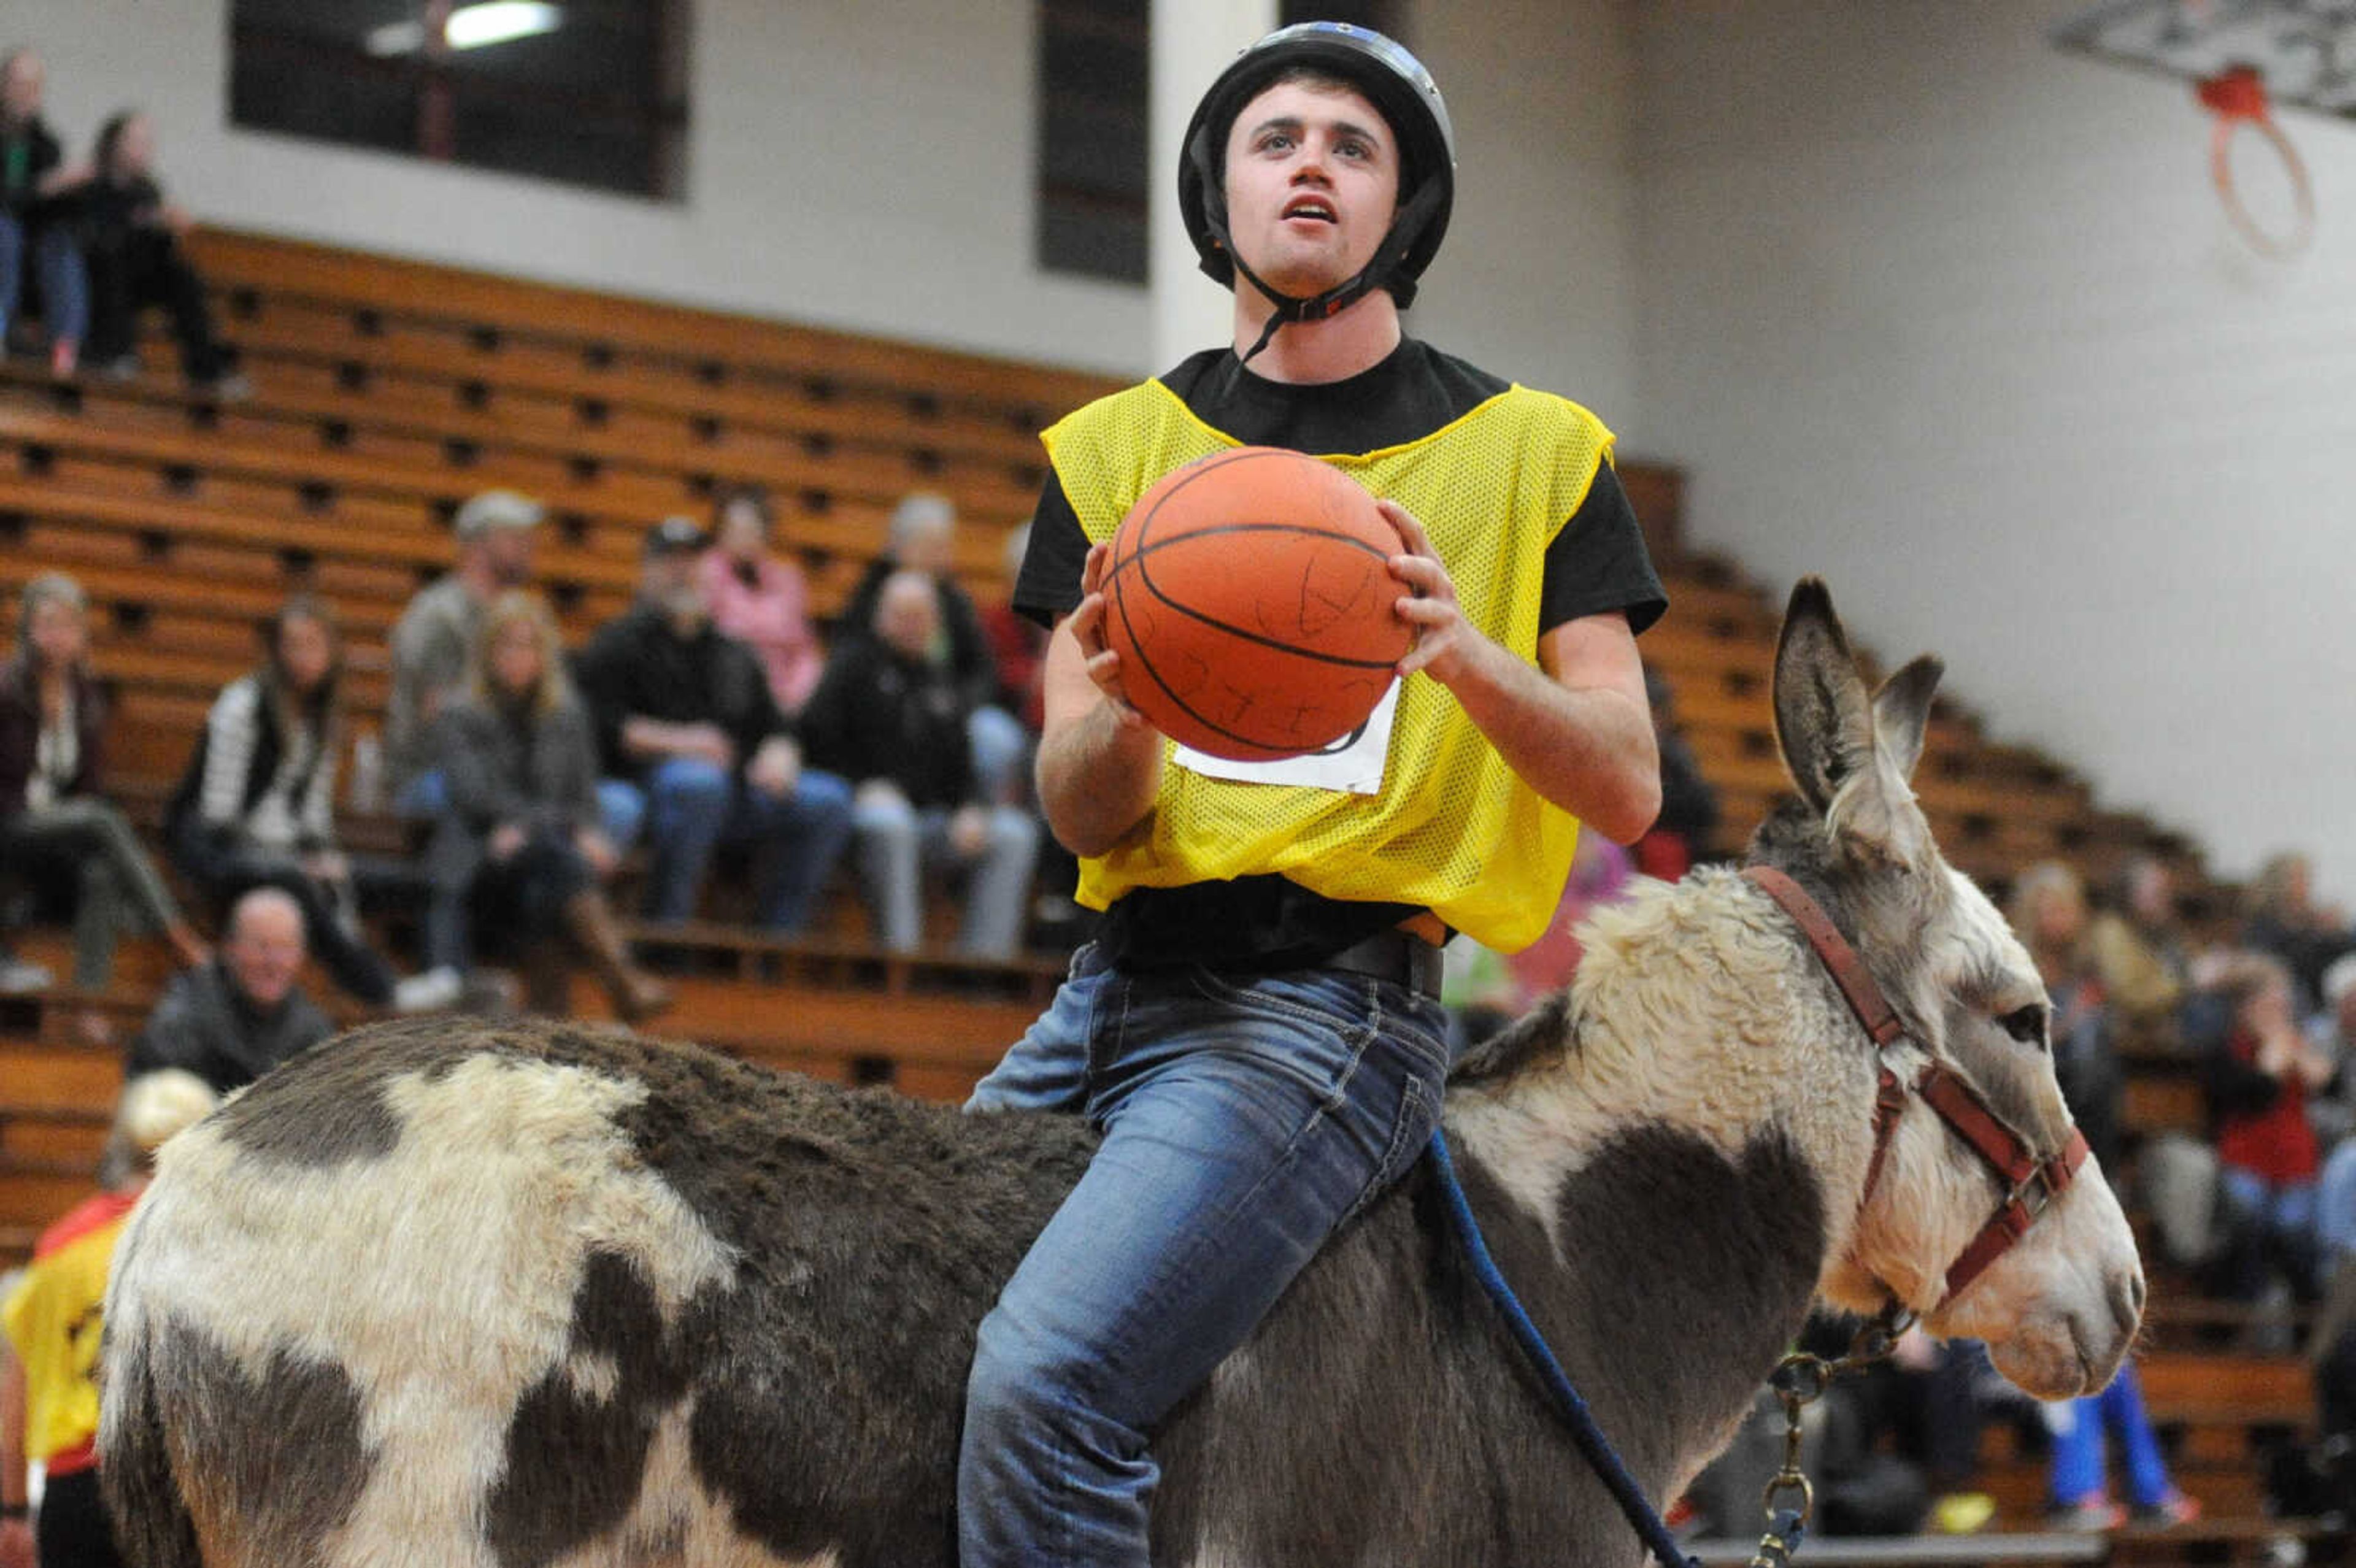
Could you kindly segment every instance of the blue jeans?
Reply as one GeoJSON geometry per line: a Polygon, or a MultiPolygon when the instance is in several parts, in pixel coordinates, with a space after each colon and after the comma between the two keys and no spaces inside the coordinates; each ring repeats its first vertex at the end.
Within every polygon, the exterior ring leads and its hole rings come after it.
{"type": "Polygon", "coordinates": [[[2342,1262],[2356,1262],[2356,1136],[2341,1141],[2324,1165],[2318,1186],[2317,1230],[2321,1253],[2321,1265],[2326,1281],[2342,1262]]]}
{"type": "Polygon", "coordinates": [[[2127,1471],[2129,1502],[2137,1509],[2153,1509],[2169,1500],[2174,1490],[2158,1445],[2145,1411],[2136,1367],[2130,1360],[2101,1393],[2046,1407],[2048,1424],[2052,1433],[2051,1498],[2056,1506],[2067,1507],[2102,1498],[2105,1491],[2104,1429],[2118,1435],[2127,1471]]]}
{"type": "Polygon", "coordinates": [[[766,930],[796,933],[805,925],[817,893],[844,852],[851,832],[851,789],[847,782],[830,773],[804,769],[790,795],[779,798],[746,786],[735,773],[700,760],[670,757],[652,768],[641,785],[609,780],[600,785],[601,809],[610,826],[630,826],[642,819],[654,855],[645,906],[649,919],[674,923],[693,917],[713,853],[723,845],[749,847],[755,856],[755,919],[766,930]]]}
{"type": "Polygon", "coordinates": [[[2221,1170],[2221,1183],[2233,1226],[2229,1268],[2231,1286],[2235,1300],[2255,1300],[2263,1294],[2271,1272],[2280,1271],[2299,1299],[2311,1301],[2318,1296],[2318,1185],[2313,1181],[2277,1184],[2246,1169],[2227,1166],[2221,1170]]]}
{"type": "Polygon", "coordinates": [[[1040,834],[1037,820],[1027,812],[1007,805],[986,807],[986,837],[971,857],[959,852],[948,832],[953,813],[940,807],[915,808],[897,792],[854,800],[853,818],[862,879],[884,946],[894,952],[915,952],[922,935],[922,872],[928,867],[963,867],[967,871],[965,910],[958,947],[968,955],[1009,959],[1020,949],[1040,834]]]}
{"type": "Polygon", "coordinates": [[[1030,753],[1031,738],[1019,719],[994,706],[980,706],[969,712],[967,723],[968,740],[977,789],[983,799],[995,805],[1019,801],[1025,794],[1024,764],[1030,753]]]}
{"type": "Polygon", "coordinates": [[[0,337],[4,336],[19,303],[26,253],[29,244],[41,289],[43,315],[52,342],[69,341],[79,345],[87,335],[89,321],[89,290],[83,259],[70,234],[56,222],[43,223],[28,232],[22,219],[0,213],[0,337]]]}
{"type": "Polygon", "coordinates": [[[969,1101],[968,1110],[1082,1110],[1104,1136],[1088,1169],[1038,1239],[980,1328],[969,1387],[959,1467],[961,1568],[1147,1563],[1148,1505],[1160,1472],[1146,1445],[1152,1429],[1238,1345],[1331,1233],[1408,1169],[1429,1140],[1449,1063],[1440,1007],[1393,983],[1321,970],[1248,979],[1194,968],[1135,975],[1110,971],[1086,947],[1050,1008],[969,1101]]]}

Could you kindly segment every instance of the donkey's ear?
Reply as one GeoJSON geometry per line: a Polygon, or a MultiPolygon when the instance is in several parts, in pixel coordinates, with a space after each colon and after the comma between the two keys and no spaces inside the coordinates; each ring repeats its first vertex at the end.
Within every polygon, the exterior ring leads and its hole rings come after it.
{"type": "Polygon", "coordinates": [[[1877,741],[1877,710],[1821,580],[1804,579],[1794,591],[1779,640],[1775,668],[1773,702],[1779,747],[1804,801],[1825,820],[1827,831],[1843,852],[1896,864],[1917,864],[1929,848],[1929,829],[1907,784],[1907,772],[1919,757],[1931,689],[1938,673],[1936,664],[1910,666],[1885,688],[1895,720],[1891,733],[1877,741]]]}
{"type": "Polygon", "coordinates": [[[1804,801],[1822,817],[1843,785],[1860,770],[1872,766],[1873,717],[1866,688],[1823,580],[1810,575],[1794,586],[1779,635],[1773,676],[1773,711],[1779,749],[1804,801]]]}
{"type": "Polygon", "coordinates": [[[1920,761],[1933,697],[1944,666],[1937,656],[1924,654],[1888,678],[1875,694],[1873,703],[1877,739],[1889,763],[1901,779],[1911,779],[1920,761]]]}

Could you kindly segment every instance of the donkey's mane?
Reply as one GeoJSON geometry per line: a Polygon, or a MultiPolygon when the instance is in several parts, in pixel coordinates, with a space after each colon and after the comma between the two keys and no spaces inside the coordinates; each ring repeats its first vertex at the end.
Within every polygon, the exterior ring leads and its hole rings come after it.
{"type": "MultiPolygon", "coordinates": [[[[1856,911],[1844,880],[1833,869],[1834,849],[1821,822],[1796,795],[1780,799],[1753,835],[1743,863],[1771,865],[1792,877],[1846,933],[1857,932],[1856,911]]],[[[1452,1083],[1499,1082],[1526,1072],[1560,1063],[1580,1051],[1579,1006],[1570,985],[1549,994],[1522,1016],[1472,1048],[1453,1070],[1452,1083]]],[[[1692,881],[1691,878],[1675,884],[1639,879],[1628,898],[1597,911],[1578,927],[1582,944],[1590,952],[1602,945],[1623,946],[1644,941],[1676,921],[1678,905],[1692,881]]],[[[1716,871],[1704,867],[1705,880],[1716,871]]]]}

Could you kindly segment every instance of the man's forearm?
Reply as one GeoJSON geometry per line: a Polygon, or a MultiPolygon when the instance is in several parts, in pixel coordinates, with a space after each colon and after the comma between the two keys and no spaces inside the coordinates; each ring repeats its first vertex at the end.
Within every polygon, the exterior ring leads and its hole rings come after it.
{"type": "Polygon", "coordinates": [[[637,759],[659,759],[701,752],[705,737],[697,726],[634,716],[626,720],[620,729],[621,748],[626,754],[637,759]]]}
{"type": "Polygon", "coordinates": [[[1626,694],[1613,688],[1569,688],[1485,638],[1472,670],[1451,688],[1465,712],[1515,772],[1537,793],[1616,842],[1629,843],[1647,830],[1659,811],[1660,796],[1657,744],[1647,710],[1626,694]]]}
{"type": "Polygon", "coordinates": [[[1151,810],[1159,788],[1164,737],[1150,727],[1124,723],[1109,702],[1100,701],[1068,724],[1055,728],[1041,744],[1036,769],[1041,805],[1058,840],[1077,856],[1095,856],[1108,850],[1151,810]]]}

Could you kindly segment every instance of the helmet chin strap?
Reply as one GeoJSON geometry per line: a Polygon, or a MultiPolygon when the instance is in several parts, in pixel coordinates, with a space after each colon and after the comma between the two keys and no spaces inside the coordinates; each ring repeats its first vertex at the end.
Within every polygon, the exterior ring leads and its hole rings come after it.
{"type": "Polygon", "coordinates": [[[1229,255],[1236,271],[1275,306],[1257,339],[1238,363],[1248,364],[1269,346],[1279,327],[1289,323],[1323,320],[1336,315],[1378,286],[1375,277],[1377,263],[1371,263],[1344,283],[1313,296],[1304,298],[1286,294],[1264,282],[1230,249],[1229,255]]]}

